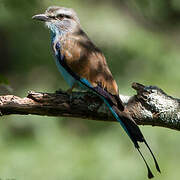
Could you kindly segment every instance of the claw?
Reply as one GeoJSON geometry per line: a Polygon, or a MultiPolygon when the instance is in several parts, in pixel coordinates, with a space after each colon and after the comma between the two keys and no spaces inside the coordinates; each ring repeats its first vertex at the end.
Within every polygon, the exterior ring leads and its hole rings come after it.
{"type": "Polygon", "coordinates": [[[54,92],[57,94],[61,94],[65,92],[61,89],[59,89],[54,92]]]}

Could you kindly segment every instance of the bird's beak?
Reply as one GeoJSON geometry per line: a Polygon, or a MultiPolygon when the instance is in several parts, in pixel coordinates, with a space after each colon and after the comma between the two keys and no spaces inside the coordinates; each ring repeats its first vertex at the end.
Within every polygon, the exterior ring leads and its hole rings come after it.
{"type": "Polygon", "coordinates": [[[47,15],[43,14],[37,14],[39,15],[35,15],[31,18],[33,19],[41,21],[48,21],[50,19],[47,15]]]}

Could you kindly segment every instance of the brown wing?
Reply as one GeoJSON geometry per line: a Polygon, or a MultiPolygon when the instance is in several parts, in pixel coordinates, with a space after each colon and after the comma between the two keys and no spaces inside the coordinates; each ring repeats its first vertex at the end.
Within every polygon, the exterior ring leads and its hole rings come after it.
{"type": "Polygon", "coordinates": [[[71,69],[75,72],[81,77],[85,78],[95,87],[98,85],[100,85],[110,93],[114,95],[118,95],[118,87],[116,81],[114,80],[112,75],[109,69],[104,56],[101,51],[97,48],[92,43],[88,38],[86,34],[82,31],[77,35],[67,34],[63,41],[62,46],[61,53],[64,54],[66,62],[71,69]]]}

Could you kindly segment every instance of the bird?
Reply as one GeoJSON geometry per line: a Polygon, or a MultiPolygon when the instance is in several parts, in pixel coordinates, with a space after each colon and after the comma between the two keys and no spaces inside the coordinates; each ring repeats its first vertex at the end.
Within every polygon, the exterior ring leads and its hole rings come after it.
{"type": "Polygon", "coordinates": [[[74,88],[80,90],[89,91],[94,93],[100,97],[103,100],[107,107],[115,118],[120,124],[127,134],[142,158],[147,168],[148,174],[149,179],[154,177],[152,172],[140,149],[139,143],[144,143],[149,150],[151,154],[155,164],[157,171],[161,173],[160,168],[154,155],[148,144],[145,139],[140,129],[132,117],[120,98],[118,86],[109,68],[105,57],[102,52],[90,39],[87,34],[83,30],[76,12],[71,8],[56,6],[51,6],[42,14],[33,15],[32,19],[33,19],[45,22],[45,25],[50,29],[51,35],[51,44],[53,52],[55,57],[55,61],[58,69],[67,83],[70,87],[66,92],[71,93],[74,88]]]}

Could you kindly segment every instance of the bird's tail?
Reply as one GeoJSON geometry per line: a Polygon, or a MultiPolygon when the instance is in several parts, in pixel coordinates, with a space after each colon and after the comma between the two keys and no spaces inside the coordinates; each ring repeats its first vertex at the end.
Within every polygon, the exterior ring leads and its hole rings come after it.
{"type": "Polygon", "coordinates": [[[139,142],[145,143],[145,144],[149,150],[154,160],[154,161],[157,171],[161,172],[159,166],[155,157],[145,139],[139,128],[132,118],[129,114],[130,113],[125,112],[124,106],[121,100],[118,96],[113,96],[113,95],[109,93],[101,87],[100,86],[94,87],[85,79],[79,79],[79,80],[82,84],[90,89],[102,98],[116,119],[121,125],[130,138],[134,144],[135,147],[138,151],[144,161],[148,171],[148,178],[152,178],[154,177],[143,155],[140,150],[138,143],[139,142]]]}
{"type": "Polygon", "coordinates": [[[134,144],[135,147],[139,153],[145,163],[146,166],[148,171],[148,178],[152,178],[154,177],[143,155],[140,150],[140,148],[138,142],[141,142],[145,144],[149,150],[154,160],[155,165],[158,172],[161,172],[159,166],[155,157],[152,151],[146,141],[138,126],[137,125],[128,113],[126,113],[123,111],[121,112],[116,105],[110,105],[110,104],[105,98],[104,100],[105,104],[106,104],[112,113],[113,115],[121,125],[130,138],[134,144]]]}

